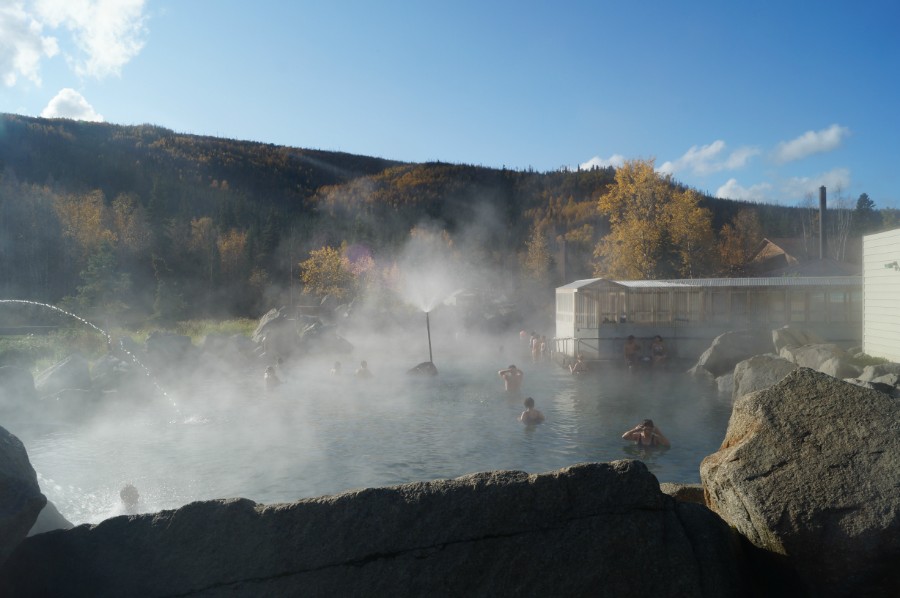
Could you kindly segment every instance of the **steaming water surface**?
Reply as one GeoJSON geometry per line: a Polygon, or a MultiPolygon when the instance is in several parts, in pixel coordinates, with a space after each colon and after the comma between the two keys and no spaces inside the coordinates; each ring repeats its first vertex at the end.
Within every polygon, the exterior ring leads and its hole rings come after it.
{"type": "Polygon", "coordinates": [[[437,363],[441,374],[435,379],[410,379],[399,365],[389,366],[369,357],[374,380],[320,375],[326,365],[282,373],[285,383],[275,394],[264,394],[259,376],[240,373],[179,389],[178,410],[164,400],[140,404],[123,402],[100,417],[77,423],[29,425],[10,430],[24,441],[44,493],[71,523],[94,523],[122,512],[117,492],[129,481],[141,492],[140,512],[176,508],[191,501],[240,496],[262,503],[285,502],[357,488],[454,477],[481,470],[516,469],[536,474],[581,462],[641,458],[661,481],[699,482],[699,461],[716,450],[723,439],[731,409],[730,401],[692,383],[682,375],[644,372],[633,375],[611,367],[577,378],[553,364],[519,364],[526,372],[521,395],[507,395],[496,372],[510,361],[499,356],[494,363],[472,357],[437,363]],[[673,442],[670,450],[640,450],[619,438],[623,432],[649,416],[673,442]],[[544,424],[528,428],[517,421],[524,396],[532,396],[547,418],[544,424]]]}

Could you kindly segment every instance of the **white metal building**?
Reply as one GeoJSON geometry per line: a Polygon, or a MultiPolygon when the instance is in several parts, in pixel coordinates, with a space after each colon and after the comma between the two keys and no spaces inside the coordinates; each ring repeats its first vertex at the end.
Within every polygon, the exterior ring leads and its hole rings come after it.
{"type": "Polygon", "coordinates": [[[769,278],[701,279],[618,281],[599,278],[576,281],[556,289],[556,331],[555,348],[557,353],[571,357],[579,353],[590,359],[618,359],[621,355],[621,347],[628,335],[648,340],[657,335],[661,335],[674,356],[690,359],[697,358],[715,337],[729,330],[764,328],[773,329],[789,324],[814,332],[831,341],[859,345],[862,337],[862,278],[858,276],[795,277],[769,278]]]}
{"type": "Polygon", "coordinates": [[[900,362],[900,229],[888,231],[863,237],[863,285],[864,299],[863,350],[866,354],[887,359],[893,362],[900,362]]]}

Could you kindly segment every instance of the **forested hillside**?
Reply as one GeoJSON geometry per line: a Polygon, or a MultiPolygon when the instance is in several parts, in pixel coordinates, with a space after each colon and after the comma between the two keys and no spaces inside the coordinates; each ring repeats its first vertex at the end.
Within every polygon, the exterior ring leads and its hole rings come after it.
{"type": "Polygon", "coordinates": [[[17,298],[69,304],[84,313],[99,310],[126,318],[153,316],[164,319],[205,316],[250,315],[286,300],[287,289],[354,296],[396,280],[399,257],[410,238],[428,236],[454,260],[504,272],[503,280],[520,291],[530,285],[544,292],[560,282],[593,275],[704,276],[737,273],[748,251],[762,238],[810,234],[810,210],[719,200],[683,188],[642,162],[623,169],[541,173],[439,163],[409,164],[377,158],[183,134],[150,125],[127,126],[0,115],[0,298],[17,298]],[[652,247],[629,247],[630,239],[652,230],[656,242],[652,247]],[[626,173],[650,177],[630,192],[623,192],[626,173]],[[643,205],[641,184],[658,186],[651,204],[643,205]],[[697,242],[712,250],[697,259],[697,242]]]}

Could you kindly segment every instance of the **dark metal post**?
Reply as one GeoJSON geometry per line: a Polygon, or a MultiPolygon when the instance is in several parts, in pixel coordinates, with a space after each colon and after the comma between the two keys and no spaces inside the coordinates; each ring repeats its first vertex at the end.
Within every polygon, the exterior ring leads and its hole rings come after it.
{"type": "Polygon", "coordinates": [[[819,217],[819,259],[825,259],[827,252],[826,225],[826,186],[820,186],[819,191],[819,208],[820,212],[819,217]]]}
{"type": "Polygon", "coordinates": [[[426,325],[428,338],[429,358],[429,362],[433,363],[430,329],[429,312],[426,311],[426,325]]]}

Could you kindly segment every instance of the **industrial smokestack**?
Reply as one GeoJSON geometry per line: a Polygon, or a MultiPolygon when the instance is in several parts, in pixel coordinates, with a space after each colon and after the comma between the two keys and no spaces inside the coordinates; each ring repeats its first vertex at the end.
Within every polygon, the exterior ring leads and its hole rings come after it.
{"type": "Polygon", "coordinates": [[[826,187],[822,185],[819,189],[819,259],[825,259],[827,252],[826,225],[826,187]]]}

